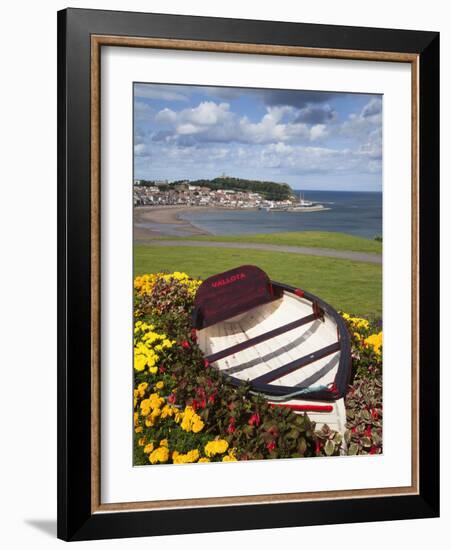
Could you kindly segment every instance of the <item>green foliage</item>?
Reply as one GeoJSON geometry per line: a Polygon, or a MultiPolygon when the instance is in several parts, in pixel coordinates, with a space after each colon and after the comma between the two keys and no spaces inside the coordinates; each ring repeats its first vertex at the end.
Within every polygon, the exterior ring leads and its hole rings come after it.
{"type": "Polygon", "coordinates": [[[294,197],[292,189],[288,184],[256,180],[250,180],[241,178],[225,177],[219,177],[211,180],[207,179],[201,179],[189,182],[192,185],[203,187],[207,187],[213,190],[220,190],[218,189],[241,191],[249,191],[259,193],[265,198],[269,200],[282,200],[289,199],[294,197]]]}
{"type": "Polygon", "coordinates": [[[381,321],[375,319],[371,323],[352,317],[347,316],[351,337],[353,366],[351,383],[348,389],[345,401],[347,416],[347,429],[345,433],[345,441],[348,447],[348,454],[382,454],[382,421],[383,417],[382,396],[382,354],[377,345],[378,339],[376,335],[381,335],[381,321]]]}

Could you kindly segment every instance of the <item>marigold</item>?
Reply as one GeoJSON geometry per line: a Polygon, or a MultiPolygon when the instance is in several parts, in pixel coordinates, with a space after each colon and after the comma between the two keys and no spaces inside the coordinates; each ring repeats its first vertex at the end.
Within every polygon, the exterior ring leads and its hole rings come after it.
{"type": "Polygon", "coordinates": [[[236,457],[233,455],[227,454],[229,455],[225,455],[222,460],[224,462],[228,462],[237,461],[236,457]]]}
{"type": "Polygon", "coordinates": [[[147,382],[143,382],[139,384],[137,388],[137,392],[140,397],[142,397],[145,395],[145,391],[148,387],[148,383],[147,382]]]}
{"type": "Polygon", "coordinates": [[[382,332],[377,333],[379,334],[373,334],[369,336],[364,340],[365,344],[373,348],[373,349],[377,356],[378,354],[380,357],[381,353],[382,341],[382,332]]]}
{"type": "Polygon", "coordinates": [[[226,452],[228,448],[228,442],[225,440],[218,439],[220,440],[215,440],[208,442],[205,446],[204,450],[207,457],[212,457],[218,454],[222,454],[226,452]]]}
{"type": "Polygon", "coordinates": [[[197,433],[203,429],[204,423],[200,417],[200,416],[196,414],[192,406],[187,406],[183,412],[183,413],[176,414],[175,422],[181,421],[180,425],[183,430],[187,432],[193,431],[191,432],[197,433]]]}
{"type": "Polygon", "coordinates": [[[199,458],[200,454],[198,449],[194,449],[184,454],[177,452],[179,451],[174,451],[172,454],[172,459],[174,464],[191,463],[192,463],[196,462],[199,458]]]}
{"type": "Polygon", "coordinates": [[[162,463],[166,463],[169,458],[169,451],[167,447],[160,447],[156,449],[149,455],[149,461],[153,464],[155,464],[159,462],[162,463]]]}

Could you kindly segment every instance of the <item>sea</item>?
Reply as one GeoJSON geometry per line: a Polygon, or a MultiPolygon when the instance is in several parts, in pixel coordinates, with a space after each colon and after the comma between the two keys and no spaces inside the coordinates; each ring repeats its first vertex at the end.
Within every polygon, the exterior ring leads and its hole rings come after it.
{"type": "Polygon", "coordinates": [[[372,239],[377,236],[382,235],[382,192],[309,191],[302,191],[298,190],[294,192],[299,196],[301,192],[304,199],[320,203],[330,210],[310,212],[268,212],[264,210],[255,210],[193,211],[186,210],[179,217],[204,230],[214,235],[233,235],[280,232],[311,231],[323,231],[340,232],[372,239]]]}

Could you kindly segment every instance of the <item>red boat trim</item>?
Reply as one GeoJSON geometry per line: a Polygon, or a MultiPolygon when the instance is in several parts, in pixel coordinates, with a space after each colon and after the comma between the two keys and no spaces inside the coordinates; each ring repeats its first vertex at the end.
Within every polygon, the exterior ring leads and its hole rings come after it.
{"type": "Polygon", "coordinates": [[[288,408],[294,411],[303,412],[333,412],[333,405],[325,405],[303,404],[288,404],[270,403],[271,407],[275,407],[288,408]]]}

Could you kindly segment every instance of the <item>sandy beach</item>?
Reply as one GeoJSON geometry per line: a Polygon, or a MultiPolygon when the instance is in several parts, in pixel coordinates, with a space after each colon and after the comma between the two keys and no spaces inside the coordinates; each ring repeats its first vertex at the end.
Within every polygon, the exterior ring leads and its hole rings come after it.
{"type": "Polygon", "coordinates": [[[169,206],[143,206],[134,208],[134,238],[135,242],[144,242],[154,237],[169,236],[185,236],[208,235],[209,233],[180,218],[180,214],[188,210],[193,211],[206,211],[213,212],[221,209],[202,207],[169,206]]]}

